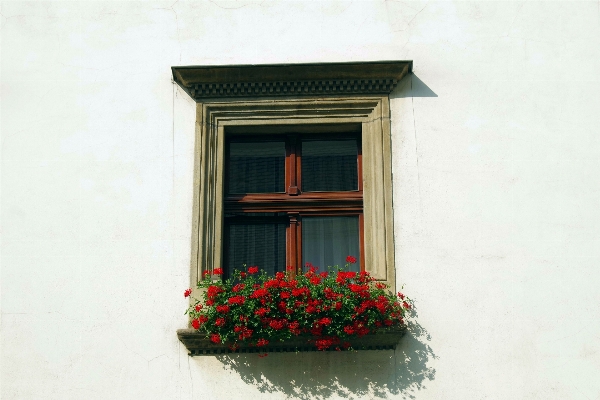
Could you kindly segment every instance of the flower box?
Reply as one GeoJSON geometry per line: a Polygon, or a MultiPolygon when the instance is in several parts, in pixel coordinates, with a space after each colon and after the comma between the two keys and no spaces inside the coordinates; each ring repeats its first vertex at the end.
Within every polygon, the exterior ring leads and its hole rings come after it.
{"type": "MultiPolygon", "coordinates": [[[[267,346],[259,347],[253,345],[247,342],[238,342],[238,348],[233,350],[226,344],[216,344],[210,341],[208,334],[199,332],[194,329],[181,329],[177,331],[178,339],[187,347],[190,356],[214,355],[236,353],[257,353],[280,352],[299,352],[318,351],[317,347],[311,339],[314,337],[303,335],[293,337],[284,341],[276,342],[270,342],[267,346]]],[[[406,326],[383,329],[375,333],[353,338],[348,340],[351,345],[350,349],[355,350],[390,350],[395,349],[397,344],[406,332],[406,326]]],[[[337,347],[331,347],[326,351],[336,351],[337,347]]]]}
{"type": "MultiPolygon", "coordinates": [[[[228,352],[263,353],[277,351],[297,351],[363,349],[393,349],[406,330],[405,316],[411,308],[411,301],[400,292],[396,295],[389,293],[385,284],[376,281],[366,272],[346,271],[334,266],[331,271],[318,272],[317,268],[308,263],[306,272],[297,275],[292,268],[287,268],[285,273],[280,271],[271,277],[254,265],[242,271],[234,270],[232,278],[221,280],[222,269],[218,268],[198,282],[198,288],[204,289],[204,301],[194,299],[187,311],[192,329],[178,330],[178,336],[190,351],[190,355],[230,353],[228,352]]],[[[348,256],[346,267],[356,262],[356,257],[348,256]]],[[[184,296],[188,297],[192,292],[191,288],[185,291],[184,296]]]]}

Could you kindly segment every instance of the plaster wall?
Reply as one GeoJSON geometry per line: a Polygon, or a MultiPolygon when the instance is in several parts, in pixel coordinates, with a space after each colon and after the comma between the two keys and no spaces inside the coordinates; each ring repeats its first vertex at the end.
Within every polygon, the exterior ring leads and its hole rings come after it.
{"type": "Polygon", "coordinates": [[[0,11],[1,103],[1,318],[1,399],[279,399],[283,398],[548,399],[594,399],[600,397],[600,208],[600,6],[598,2],[258,1],[165,2],[2,2],[0,11]],[[272,354],[265,358],[253,356],[189,358],[174,332],[186,326],[184,291],[189,285],[195,104],[170,78],[171,65],[189,65],[355,61],[359,60],[414,59],[414,74],[401,82],[391,96],[397,286],[415,300],[419,317],[397,351],[324,354],[272,354]]]}

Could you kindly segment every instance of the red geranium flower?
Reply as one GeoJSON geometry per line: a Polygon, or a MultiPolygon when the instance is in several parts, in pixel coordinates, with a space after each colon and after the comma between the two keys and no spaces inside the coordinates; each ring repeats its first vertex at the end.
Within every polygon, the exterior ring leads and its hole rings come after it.
{"type": "Polygon", "coordinates": [[[233,293],[234,292],[238,292],[244,289],[246,284],[240,283],[236,285],[232,288],[233,293]]]}
{"type": "Polygon", "coordinates": [[[267,296],[269,293],[267,289],[257,289],[249,296],[252,298],[259,298],[267,296]]]}
{"type": "MultiPolygon", "coordinates": [[[[348,348],[348,343],[341,343],[339,335],[345,338],[361,336],[404,323],[403,317],[412,307],[412,302],[400,292],[395,296],[388,292],[385,283],[374,279],[365,272],[337,271],[332,273],[318,272],[316,267],[309,263],[306,269],[298,267],[298,277],[294,273],[295,268],[289,267],[270,276],[255,266],[236,272],[232,279],[223,281],[200,280],[198,287],[204,291],[203,304],[195,301],[189,306],[190,326],[199,331],[209,332],[208,337],[212,342],[230,344],[245,341],[258,348],[265,346],[271,341],[285,340],[296,335],[312,335],[310,342],[320,350],[348,348]],[[239,278],[245,274],[247,279],[239,278]]],[[[357,263],[356,256],[347,256],[346,263],[357,263]]],[[[184,292],[186,297],[191,296],[193,289],[184,292]]],[[[212,273],[222,273],[222,269],[217,269],[212,273]]]]}
{"type": "Polygon", "coordinates": [[[189,288],[185,290],[184,293],[184,297],[186,298],[190,296],[192,292],[192,290],[193,289],[189,288]]]}
{"type": "Polygon", "coordinates": [[[229,312],[230,309],[228,305],[217,305],[216,307],[216,311],[220,313],[225,313],[229,312]]]}
{"type": "Polygon", "coordinates": [[[241,327],[241,332],[238,337],[240,340],[244,340],[251,337],[253,333],[253,330],[249,329],[246,327],[241,327]]]}
{"type": "Polygon", "coordinates": [[[269,311],[269,309],[262,307],[255,311],[255,314],[262,317],[262,316],[266,315],[269,311]]]}
{"type": "Polygon", "coordinates": [[[343,283],[348,279],[354,279],[356,276],[356,272],[350,271],[351,272],[338,271],[337,277],[336,280],[337,283],[343,283]]]}
{"type": "Polygon", "coordinates": [[[219,275],[223,274],[223,269],[221,268],[216,268],[213,270],[213,274],[215,275],[219,275]]]}
{"type": "Polygon", "coordinates": [[[301,334],[300,333],[299,325],[298,321],[295,321],[288,324],[288,328],[292,334],[297,335],[301,334]]]}
{"type": "Polygon", "coordinates": [[[278,288],[279,286],[279,281],[275,279],[273,279],[266,281],[263,285],[265,289],[270,288],[278,288]]]}
{"type": "Polygon", "coordinates": [[[212,300],[213,299],[220,293],[222,293],[224,290],[221,288],[217,286],[212,285],[208,287],[207,294],[208,299],[212,300]]]}
{"type": "Polygon", "coordinates": [[[292,289],[292,296],[297,297],[304,295],[309,295],[310,293],[309,289],[305,287],[301,287],[303,288],[298,288],[292,289]]]}
{"type": "Polygon", "coordinates": [[[282,320],[271,320],[269,324],[269,326],[275,330],[280,330],[284,328],[287,324],[287,321],[284,319],[280,319],[282,320]]]}
{"type": "Polygon", "coordinates": [[[311,327],[310,331],[313,336],[322,336],[322,330],[323,330],[322,326],[316,326],[312,328],[311,327]]]}
{"type": "Polygon", "coordinates": [[[242,305],[243,305],[245,301],[245,297],[243,296],[234,296],[228,299],[229,304],[242,305]]]}

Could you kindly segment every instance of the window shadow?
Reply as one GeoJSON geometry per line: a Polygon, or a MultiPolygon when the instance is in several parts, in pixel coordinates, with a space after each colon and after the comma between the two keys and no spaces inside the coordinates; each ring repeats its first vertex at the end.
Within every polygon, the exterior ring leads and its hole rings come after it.
{"type": "Polygon", "coordinates": [[[403,337],[395,350],[348,351],[344,352],[269,353],[268,357],[261,358],[256,354],[235,354],[216,356],[222,362],[224,370],[238,375],[247,384],[255,387],[262,392],[286,394],[286,398],[311,399],[325,399],[335,395],[346,398],[385,398],[400,394],[409,398],[414,398],[417,392],[435,377],[436,370],[430,366],[430,361],[437,358],[429,344],[431,338],[428,332],[417,322],[411,322],[407,334],[403,337]]]}
{"type": "Polygon", "coordinates": [[[394,90],[389,95],[390,99],[400,98],[431,97],[437,97],[439,96],[416,75],[413,73],[401,80],[394,90]]]}

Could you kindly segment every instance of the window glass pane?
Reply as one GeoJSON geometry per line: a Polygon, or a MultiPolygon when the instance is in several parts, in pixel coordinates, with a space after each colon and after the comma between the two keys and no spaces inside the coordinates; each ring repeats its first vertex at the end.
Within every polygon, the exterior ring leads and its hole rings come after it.
{"type": "MultiPolygon", "coordinates": [[[[302,253],[303,265],[309,262],[323,271],[328,267],[335,266],[343,267],[346,263],[346,256],[353,256],[358,260],[360,259],[359,246],[359,227],[358,216],[346,216],[342,217],[311,217],[302,219],[302,253]]],[[[360,267],[358,262],[350,265],[349,270],[359,272],[360,267]]]]}
{"type": "Polygon", "coordinates": [[[261,269],[264,269],[269,275],[274,275],[276,271],[284,271],[286,263],[286,223],[248,223],[240,224],[236,223],[227,225],[227,233],[226,266],[225,271],[226,277],[230,277],[234,269],[238,269],[242,270],[245,263],[248,266],[257,266],[261,269]]]}
{"type": "Polygon", "coordinates": [[[358,152],[356,140],[323,140],[319,141],[302,141],[302,189],[305,192],[318,191],[349,191],[358,189],[358,175],[357,156],[358,152]]]}
{"type": "Polygon", "coordinates": [[[229,142],[229,159],[227,175],[228,179],[228,193],[234,194],[253,193],[262,193],[285,192],[285,142],[229,142]]]}

